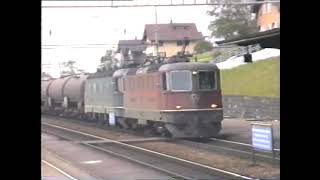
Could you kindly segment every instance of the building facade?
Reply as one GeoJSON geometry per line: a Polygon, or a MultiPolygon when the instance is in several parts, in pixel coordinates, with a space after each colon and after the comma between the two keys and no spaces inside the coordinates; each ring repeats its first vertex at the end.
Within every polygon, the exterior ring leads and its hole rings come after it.
{"type": "Polygon", "coordinates": [[[256,15],[257,26],[258,26],[260,32],[270,30],[276,28],[280,28],[280,3],[263,3],[265,4],[258,5],[253,8],[253,13],[257,14],[256,15]]]}
{"type": "Polygon", "coordinates": [[[194,23],[171,23],[167,24],[147,24],[144,31],[143,40],[147,46],[146,51],[147,56],[156,56],[158,52],[159,55],[167,57],[171,57],[177,54],[182,51],[184,43],[185,43],[187,39],[187,44],[185,48],[185,54],[193,54],[194,50],[194,46],[200,41],[204,39],[202,33],[198,31],[194,23]],[[156,41],[158,42],[158,46],[157,45],[156,41]],[[158,50],[157,52],[157,46],[158,50]]]}
{"type": "Polygon", "coordinates": [[[135,39],[136,40],[120,40],[118,43],[118,48],[116,52],[120,55],[120,61],[136,63],[136,64],[140,64],[144,62],[145,58],[146,58],[144,52],[146,50],[146,46],[143,41],[135,39]]]}

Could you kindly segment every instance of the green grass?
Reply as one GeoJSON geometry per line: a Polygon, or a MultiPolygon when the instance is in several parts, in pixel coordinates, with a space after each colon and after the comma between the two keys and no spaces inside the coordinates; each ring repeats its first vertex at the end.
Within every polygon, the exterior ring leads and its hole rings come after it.
{"type": "Polygon", "coordinates": [[[198,63],[199,62],[208,62],[212,60],[213,60],[213,54],[211,53],[201,53],[203,54],[198,54],[194,56],[191,58],[191,62],[195,62],[195,56],[197,56],[198,63]]]}
{"type": "Polygon", "coordinates": [[[271,60],[266,60],[255,62],[251,64],[242,65],[238,67],[231,69],[225,70],[221,70],[221,75],[222,93],[225,95],[233,95],[250,96],[254,96],[280,98],[280,57],[276,57],[271,60]]]}

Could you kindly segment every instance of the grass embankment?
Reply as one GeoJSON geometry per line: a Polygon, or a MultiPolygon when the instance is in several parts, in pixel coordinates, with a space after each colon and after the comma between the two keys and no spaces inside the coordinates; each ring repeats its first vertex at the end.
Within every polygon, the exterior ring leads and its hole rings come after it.
{"type": "Polygon", "coordinates": [[[206,52],[208,53],[204,53],[195,55],[191,58],[191,62],[195,62],[195,57],[197,57],[197,62],[208,62],[214,59],[214,55],[210,52],[206,52]]]}
{"type": "Polygon", "coordinates": [[[242,65],[238,67],[231,69],[225,70],[221,70],[221,79],[222,91],[223,95],[229,95],[252,96],[257,96],[279,98],[280,96],[280,57],[276,57],[269,60],[264,60],[255,62],[251,64],[242,65]]]}

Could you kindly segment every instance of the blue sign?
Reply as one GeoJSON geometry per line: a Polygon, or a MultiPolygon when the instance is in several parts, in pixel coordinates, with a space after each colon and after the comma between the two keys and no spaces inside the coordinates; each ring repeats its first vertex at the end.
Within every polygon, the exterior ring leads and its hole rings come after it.
{"type": "Polygon", "coordinates": [[[252,144],[253,148],[258,150],[273,151],[273,134],[272,127],[271,125],[257,124],[252,124],[252,144]]]}

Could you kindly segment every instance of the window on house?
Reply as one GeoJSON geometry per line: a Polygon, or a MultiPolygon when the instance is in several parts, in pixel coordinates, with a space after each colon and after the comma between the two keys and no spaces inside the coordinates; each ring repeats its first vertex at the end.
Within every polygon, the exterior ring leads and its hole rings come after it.
{"type": "Polygon", "coordinates": [[[276,28],[274,27],[276,26],[274,22],[272,24],[272,28],[276,28]]]}
{"type": "Polygon", "coordinates": [[[255,13],[251,13],[251,20],[257,19],[256,18],[256,14],[255,13]]]}
{"type": "Polygon", "coordinates": [[[159,56],[162,57],[166,57],[166,52],[159,52],[159,56]]]}
{"type": "Polygon", "coordinates": [[[267,3],[267,13],[270,13],[272,9],[272,4],[271,3],[267,3]]]}
{"type": "Polygon", "coordinates": [[[158,45],[161,46],[163,46],[164,42],[162,41],[158,41],[158,45]]]}
{"type": "Polygon", "coordinates": [[[269,6],[268,3],[264,4],[263,3],[262,10],[262,14],[266,14],[270,11],[268,10],[269,6]]]}
{"type": "Polygon", "coordinates": [[[182,46],[183,45],[183,41],[177,41],[177,46],[182,46]]]}

